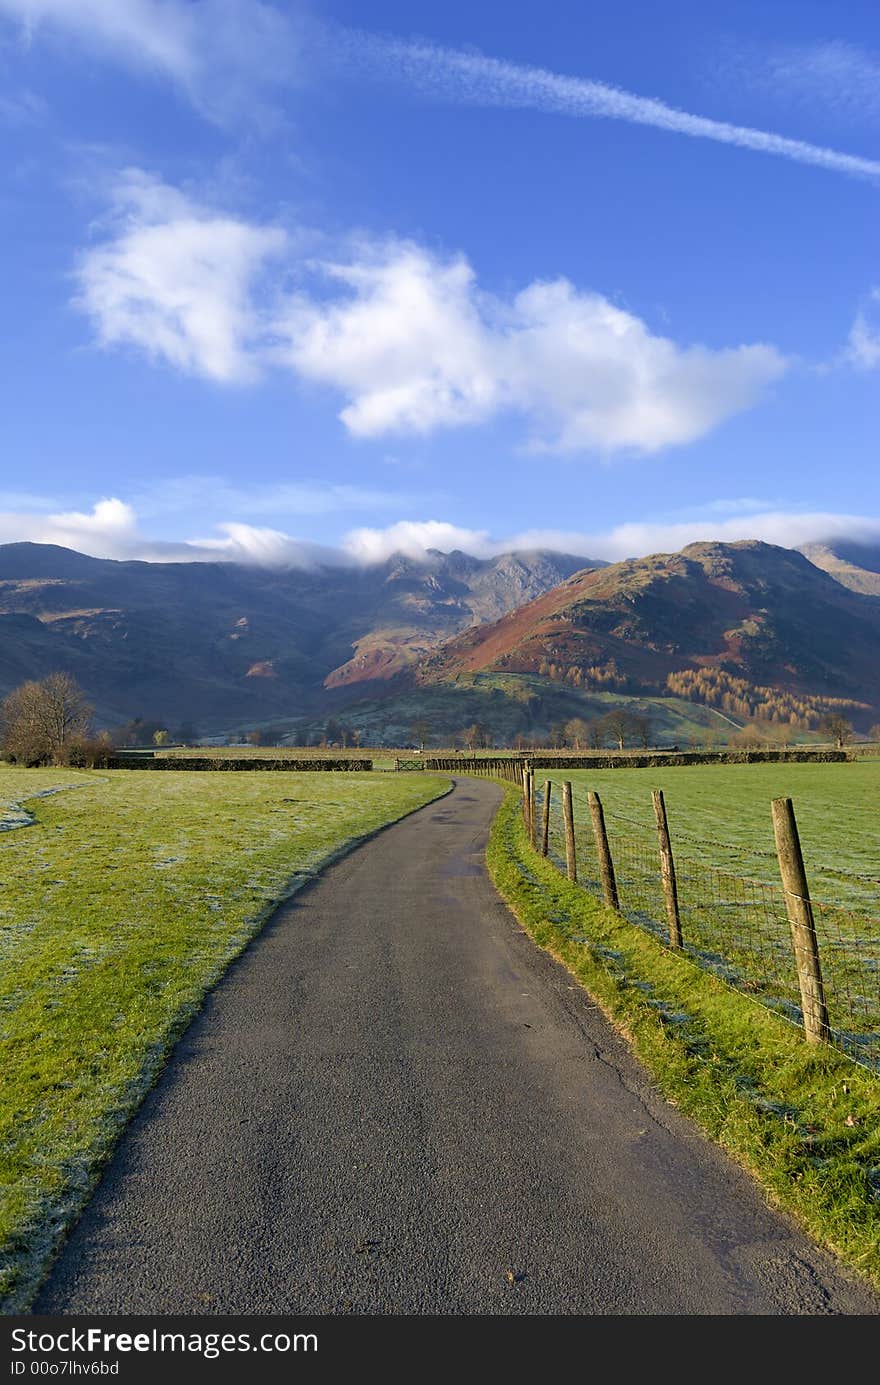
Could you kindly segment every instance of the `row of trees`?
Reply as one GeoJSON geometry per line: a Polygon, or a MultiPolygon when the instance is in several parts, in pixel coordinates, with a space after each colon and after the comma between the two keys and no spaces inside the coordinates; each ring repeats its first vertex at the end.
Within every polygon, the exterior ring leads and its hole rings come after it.
{"type": "Polygon", "coordinates": [[[759,720],[802,730],[823,730],[823,722],[832,717],[843,720],[846,712],[852,710],[865,710],[866,704],[849,699],[814,696],[751,683],[722,669],[701,667],[684,669],[669,674],[666,681],[667,692],[715,708],[743,720],[759,720]]]}
{"type": "MultiPolygon", "coordinates": [[[[636,714],[622,708],[610,710],[606,715],[591,721],[581,718],[555,723],[546,736],[519,732],[513,739],[513,746],[520,749],[543,748],[581,750],[611,748],[623,749],[629,746],[647,747],[651,744],[652,722],[650,717],[636,714]]],[[[467,749],[490,748],[498,742],[498,737],[483,723],[475,722],[452,734],[451,744],[467,749]]],[[[424,750],[432,738],[432,729],[429,722],[421,720],[414,723],[411,730],[420,750],[424,750]]],[[[451,739],[444,735],[436,738],[447,745],[451,739]]]]}
{"type": "Polygon", "coordinates": [[[153,718],[137,717],[112,732],[112,740],[114,745],[120,748],[130,748],[151,745],[166,745],[170,743],[189,745],[199,739],[199,732],[192,721],[186,720],[177,725],[153,718]]]}
{"type": "MultiPolygon", "coordinates": [[[[96,736],[92,728],[93,709],[75,680],[68,673],[54,673],[40,681],[28,681],[13,691],[0,705],[0,748],[7,759],[24,765],[101,764],[120,745],[167,744],[171,733],[159,724],[136,719],[111,737],[106,731],[96,736]]],[[[652,737],[652,718],[618,707],[591,721],[578,717],[551,726],[548,736],[519,734],[513,743],[519,748],[569,748],[577,750],[650,746],[652,737]]],[[[725,739],[740,745],[780,742],[794,738],[794,726],[771,718],[761,722],[755,720],[725,739]]],[[[362,744],[363,732],[331,718],[312,742],[324,746],[356,748],[362,744]]],[[[497,743],[497,737],[484,723],[473,722],[452,736],[453,743],[468,750],[488,748],[497,743]]],[[[855,739],[851,723],[838,711],[827,711],[816,726],[841,748],[855,739]]],[[[410,729],[421,750],[432,738],[431,722],[420,718],[410,729]]],[[[271,728],[255,729],[245,736],[254,745],[271,744],[277,739],[271,728]]],[[[185,722],[174,739],[188,743],[196,739],[195,727],[185,722]]],[[[871,727],[870,740],[880,740],[880,726],[871,727]]]]}
{"type": "Polygon", "coordinates": [[[560,748],[587,749],[601,749],[611,746],[621,750],[630,745],[646,748],[651,744],[652,720],[649,716],[636,714],[624,708],[617,708],[596,719],[573,718],[563,724],[550,727],[550,743],[560,748]]]}
{"type": "MultiPolygon", "coordinates": [[[[621,750],[630,747],[647,748],[652,744],[653,722],[649,716],[636,714],[621,707],[593,720],[574,718],[551,726],[547,735],[523,732],[513,737],[512,746],[517,749],[572,749],[576,751],[614,748],[621,750]]],[[[740,748],[770,748],[791,744],[797,732],[788,724],[757,718],[738,730],[723,731],[719,728],[708,728],[698,735],[684,738],[688,748],[705,748],[723,743],[740,748]]],[[[487,748],[498,744],[498,738],[482,723],[474,723],[449,736],[437,739],[467,749],[487,748]]],[[[828,713],[815,728],[841,749],[856,737],[851,723],[838,713],[828,713]]],[[[417,721],[411,729],[422,750],[430,740],[430,723],[417,721]]],[[[868,740],[880,742],[880,724],[871,727],[868,740]]]]}

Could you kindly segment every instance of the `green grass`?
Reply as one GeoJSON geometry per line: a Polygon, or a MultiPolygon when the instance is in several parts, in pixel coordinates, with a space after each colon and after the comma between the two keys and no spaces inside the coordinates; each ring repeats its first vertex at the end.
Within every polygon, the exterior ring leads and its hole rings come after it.
{"type": "MultiPolygon", "coordinates": [[[[598,892],[598,875],[587,798],[588,789],[595,788],[602,798],[623,914],[659,936],[668,937],[651,794],[654,785],[664,789],[675,859],[684,944],[696,959],[733,985],[757,995],[798,1025],[801,1021],[799,991],[770,818],[771,797],[793,797],[807,867],[834,1042],[861,1061],[880,1068],[880,920],[877,907],[878,827],[875,806],[880,799],[880,761],[842,764],[784,764],[675,767],[619,771],[559,771],[556,778],[572,781],[581,883],[598,892]]],[[[553,795],[551,853],[558,859],[564,855],[558,788],[553,795]]],[[[537,771],[540,798],[543,794],[543,776],[553,771],[537,771]]]]}
{"type": "Polygon", "coordinates": [[[852,1267],[880,1288],[880,1081],[828,1046],[808,1046],[783,1019],[732,990],[686,955],[664,948],[655,937],[625,921],[529,849],[521,823],[517,794],[510,793],[493,826],[487,856],[494,883],[536,942],[557,957],[597,1000],[610,1019],[623,1032],[666,1096],[755,1176],[770,1202],[794,1216],[815,1239],[836,1252],[852,1267]]]}
{"type": "Polygon", "coordinates": [[[35,823],[0,834],[0,1065],[4,1074],[0,1132],[0,1294],[5,1312],[25,1307],[63,1233],[77,1214],[126,1121],[158,1074],[175,1039],[198,1010],[206,993],[258,929],[276,904],[354,839],[369,833],[444,792],[449,782],[439,777],[359,773],[249,773],[28,770],[0,767],[0,823],[35,817],[35,823]]]}
{"type": "MultiPolygon", "coordinates": [[[[558,778],[571,780],[576,812],[584,823],[589,821],[586,792],[592,788],[601,794],[611,835],[616,815],[636,821],[647,834],[655,833],[651,789],[663,788],[675,855],[776,885],[779,881],[770,811],[771,798],[785,796],[793,799],[811,891],[814,897],[876,916],[880,868],[880,760],[865,759],[850,763],[780,763],[745,765],[710,765],[598,771],[558,771],[558,778]]],[[[554,772],[538,770],[535,777],[539,784],[554,772]]]]}

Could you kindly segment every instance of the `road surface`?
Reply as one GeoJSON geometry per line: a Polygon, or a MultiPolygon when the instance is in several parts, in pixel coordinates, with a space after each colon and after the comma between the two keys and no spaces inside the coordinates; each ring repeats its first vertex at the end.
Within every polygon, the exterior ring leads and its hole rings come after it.
{"type": "Polygon", "coordinates": [[[621,1039],[564,969],[535,947],[507,910],[485,873],[483,848],[501,790],[487,781],[461,780],[452,794],[377,835],[285,905],[216,989],[134,1121],[33,1310],[58,1314],[858,1314],[878,1311],[878,1300],[765,1203],[747,1176],[660,1097],[621,1039]]]}

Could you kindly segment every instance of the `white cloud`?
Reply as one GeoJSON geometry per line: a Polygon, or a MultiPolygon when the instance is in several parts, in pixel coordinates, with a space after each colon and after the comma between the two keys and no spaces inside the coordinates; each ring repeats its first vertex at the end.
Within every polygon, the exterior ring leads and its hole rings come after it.
{"type": "Polygon", "coordinates": [[[505,412],[524,416],[533,446],[562,452],[631,450],[647,453],[700,438],[724,420],[754,405],[788,365],[771,345],[753,344],[715,350],[701,345],[680,346],[597,293],[580,291],[565,279],[533,283],[509,299],[483,292],[464,256],[444,259],[409,241],[355,242],[343,259],[317,261],[297,259],[289,233],[217,213],[135,168],[123,173],[115,190],[111,237],[80,257],[78,305],[93,319],[103,345],[132,345],[181,370],[224,383],[250,381],[272,365],[337,390],[346,401],[339,417],[354,437],[415,434],[485,422],[505,412]],[[284,287],[291,276],[312,286],[292,295],[284,287]]]}
{"type": "Polygon", "coordinates": [[[445,522],[432,521],[401,521],[383,529],[362,527],[349,532],[343,540],[343,551],[356,560],[368,564],[382,562],[397,552],[414,559],[421,559],[431,550],[446,552],[460,550],[478,557],[487,557],[500,550],[491,540],[487,531],[468,529],[445,522]]]}
{"type": "Polygon", "coordinates": [[[91,513],[67,512],[53,514],[7,511],[0,513],[0,543],[26,541],[58,545],[98,556],[111,557],[127,556],[128,549],[136,534],[136,516],[131,507],[117,499],[104,499],[96,504],[91,513]]]}
{"type": "Polygon", "coordinates": [[[664,523],[627,523],[602,531],[587,532],[543,528],[526,530],[495,540],[484,530],[471,530],[436,522],[402,522],[384,529],[357,529],[343,539],[343,548],[364,562],[382,561],[398,550],[414,558],[432,548],[447,552],[456,547],[481,559],[512,551],[548,550],[615,562],[659,552],[675,552],[694,542],[758,540],[784,547],[797,547],[807,543],[838,539],[867,543],[880,543],[880,519],[824,512],[803,513],[778,510],[717,520],[710,505],[706,518],[664,523]]]}
{"type": "Polygon", "coordinates": [[[279,353],[302,376],[335,386],[352,400],[340,414],[348,429],[357,436],[376,436],[391,432],[425,433],[436,427],[478,422],[494,413],[500,401],[498,376],[478,302],[473,271],[462,257],[443,263],[410,242],[390,242],[383,246],[359,245],[349,263],[324,263],[315,267],[342,295],[325,302],[299,294],[278,323],[279,338],[288,340],[279,353]]]}
{"type": "Polygon", "coordinates": [[[160,562],[230,561],[244,564],[277,568],[311,568],[322,563],[336,565],[353,561],[347,553],[290,536],[280,531],[233,522],[216,525],[219,536],[177,541],[154,539],[142,533],[134,507],[116,498],[105,498],[95,504],[91,512],[64,512],[52,514],[15,511],[0,512],[0,543],[27,542],[58,545],[98,558],[160,562]]]}
{"type": "Polygon", "coordinates": [[[507,338],[512,360],[506,394],[514,407],[525,399],[543,428],[545,444],[561,451],[634,449],[647,452],[697,439],[729,417],[756,404],[768,385],[785,373],[786,362],[773,347],[759,344],[715,351],[700,345],[680,347],[670,339],[652,334],[644,322],[595,293],[581,293],[565,280],[530,285],[513,303],[514,327],[507,338]]]}
{"type": "Polygon", "coordinates": [[[72,40],[89,51],[136,69],[157,73],[174,82],[208,118],[224,121],[258,115],[253,98],[254,88],[292,80],[299,68],[297,33],[293,17],[257,0],[135,0],[0,0],[0,12],[21,24],[30,42],[45,35],[68,44],[72,40]]]}
{"type": "Polygon", "coordinates": [[[854,541],[876,542],[880,535],[880,521],[857,516],[818,512],[806,513],[777,511],[739,516],[721,521],[712,519],[667,523],[626,523],[604,533],[582,536],[581,545],[571,551],[587,553],[613,562],[657,552],[676,552],[690,543],[709,541],[730,542],[741,540],[758,540],[788,548],[798,547],[806,543],[845,538],[854,541]]]}
{"type": "Polygon", "coordinates": [[[681,522],[629,523],[598,532],[532,529],[493,539],[488,530],[469,528],[438,520],[403,520],[383,528],[357,528],[348,532],[336,546],[320,545],[277,529],[233,521],[216,525],[213,535],[175,541],[156,539],[143,533],[134,507],[114,497],[100,500],[90,512],[61,512],[53,514],[8,510],[0,513],[0,544],[24,541],[68,547],[94,557],[165,562],[225,561],[279,569],[310,569],[321,566],[370,565],[382,562],[398,552],[418,561],[432,551],[460,550],[483,559],[515,550],[547,549],[612,562],[656,552],[676,552],[691,542],[757,539],[785,547],[838,539],[869,544],[880,544],[880,519],[829,512],[768,511],[717,519],[717,508],[709,504],[706,516],[681,522]]]}
{"type": "Polygon", "coordinates": [[[869,370],[880,366],[880,298],[880,288],[873,288],[865,306],[860,310],[855,319],[849,335],[845,358],[848,363],[864,370],[869,370]]]}
{"type": "Polygon", "coordinates": [[[384,80],[403,82],[431,96],[463,105],[530,109],[577,118],[615,119],[778,156],[857,177],[880,178],[880,161],[852,155],[770,132],[707,118],[674,108],[659,100],[643,97],[595,80],[561,75],[544,69],[524,66],[427,42],[413,42],[340,29],[334,36],[335,53],[343,63],[384,80]]]}
{"type": "Polygon", "coordinates": [[[93,319],[102,345],[131,344],[181,370],[226,383],[253,379],[259,368],[259,336],[263,330],[259,306],[259,282],[267,262],[281,254],[288,241],[280,228],[258,226],[207,210],[139,169],[125,170],[114,190],[113,236],[81,256],[77,272],[80,293],[76,303],[93,319]]]}
{"type": "Polygon", "coordinates": [[[280,569],[310,569],[319,565],[339,565],[348,561],[345,554],[307,541],[294,538],[282,531],[235,522],[228,522],[216,526],[223,537],[188,540],[186,545],[191,561],[211,560],[230,561],[252,566],[280,569]]]}
{"type": "Polygon", "coordinates": [[[360,247],[348,263],[325,263],[319,269],[342,293],[328,301],[299,295],[278,324],[278,335],[289,339],[280,354],[300,375],[335,387],[349,399],[340,416],[354,436],[374,437],[392,433],[426,433],[435,429],[483,422],[504,411],[525,415],[536,446],[561,452],[634,450],[646,453],[699,438],[730,416],[756,404],[766,388],[784,372],[787,363],[771,345],[755,344],[716,351],[700,345],[683,347],[651,332],[643,321],[596,293],[579,291],[566,279],[534,283],[509,300],[480,291],[470,265],[461,257],[444,261],[411,242],[389,242],[380,247],[360,247]]]}

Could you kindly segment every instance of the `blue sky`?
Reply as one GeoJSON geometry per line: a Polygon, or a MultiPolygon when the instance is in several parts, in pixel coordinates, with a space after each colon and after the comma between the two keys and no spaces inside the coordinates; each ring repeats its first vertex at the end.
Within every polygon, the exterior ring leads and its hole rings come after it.
{"type": "Polygon", "coordinates": [[[0,187],[2,305],[0,539],[58,542],[101,556],[295,562],[460,546],[479,553],[536,543],[609,559],[676,547],[698,538],[758,537],[789,545],[833,536],[880,537],[880,261],[880,16],[874,3],[730,2],[490,3],[311,0],[0,0],[0,124],[6,153],[0,187]]]}

